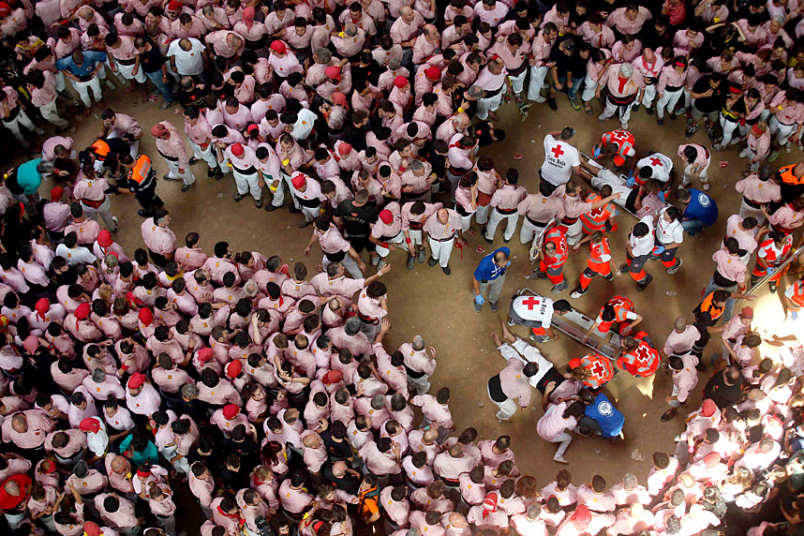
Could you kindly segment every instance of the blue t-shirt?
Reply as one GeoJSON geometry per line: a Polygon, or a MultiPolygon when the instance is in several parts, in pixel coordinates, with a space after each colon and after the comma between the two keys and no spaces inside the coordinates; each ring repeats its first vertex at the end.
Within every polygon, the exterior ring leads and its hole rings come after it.
{"type": "Polygon", "coordinates": [[[17,170],[17,182],[27,196],[36,193],[42,181],[42,177],[37,168],[37,167],[43,159],[38,158],[20,165],[17,170]]]}
{"type": "Polygon", "coordinates": [[[585,415],[596,421],[600,426],[603,431],[604,437],[614,437],[620,434],[624,425],[625,420],[623,414],[616,409],[606,396],[605,394],[599,393],[596,397],[594,402],[585,409],[585,415]]]}
{"type": "Polygon", "coordinates": [[[691,195],[691,199],[684,212],[683,217],[686,219],[696,219],[702,221],[706,227],[714,224],[718,216],[718,208],[716,202],[709,196],[705,193],[697,189],[692,188],[688,191],[691,195]]]}
{"type": "Polygon", "coordinates": [[[77,66],[73,60],[71,55],[66,56],[58,60],[55,65],[58,70],[70,72],[74,76],[81,78],[91,75],[97,65],[106,61],[107,56],[104,51],[83,51],[84,60],[81,66],[77,66]]]}
{"type": "Polygon", "coordinates": [[[506,247],[502,247],[497,249],[492,253],[482,258],[474,273],[474,278],[478,281],[492,281],[504,275],[507,267],[508,266],[500,267],[494,262],[494,256],[499,252],[504,252],[510,259],[510,249],[506,247]]]}

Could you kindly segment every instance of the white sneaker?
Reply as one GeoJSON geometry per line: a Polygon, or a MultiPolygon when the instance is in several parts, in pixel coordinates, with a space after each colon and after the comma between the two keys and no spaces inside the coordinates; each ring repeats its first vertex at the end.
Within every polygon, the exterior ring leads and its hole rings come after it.
{"type": "Polygon", "coordinates": [[[570,298],[576,299],[581,297],[585,294],[583,293],[581,293],[576,290],[570,294],[570,298]]]}
{"type": "Polygon", "coordinates": [[[789,143],[785,144],[784,148],[787,153],[790,153],[792,150],[791,144],[788,142],[789,143]]]}
{"type": "Polygon", "coordinates": [[[117,217],[113,215],[112,219],[114,223],[114,226],[112,230],[111,228],[111,232],[115,232],[118,230],[119,226],[119,221],[117,217]]]}
{"type": "Polygon", "coordinates": [[[683,259],[679,258],[677,258],[678,262],[675,266],[667,269],[667,274],[672,275],[676,273],[682,265],[683,263],[683,259]]]}
{"type": "Polygon", "coordinates": [[[570,463],[562,456],[557,455],[553,457],[553,461],[557,463],[566,464],[570,463]]]}
{"type": "Polygon", "coordinates": [[[533,102],[540,104],[541,104],[547,101],[546,100],[544,97],[538,96],[533,102]]]}
{"type": "Polygon", "coordinates": [[[606,118],[605,119],[604,114],[600,114],[597,118],[599,121],[603,121],[607,119],[606,118]]]}
{"type": "Polygon", "coordinates": [[[37,135],[41,135],[45,134],[45,132],[44,130],[40,128],[37,128],[33,130],[37,135]]]}
{"type": "Polygon", "coordinates": [[[117,88],[117,87],[114,83],[107,79],[105,82],[105,85],[111,90],[116,90],[117,88]]]}
{"type": "Polygon", "coordinates": [[[628,129],[628,122],[622,122],[621,120],[621,129],[626,130],[628,129]]]}

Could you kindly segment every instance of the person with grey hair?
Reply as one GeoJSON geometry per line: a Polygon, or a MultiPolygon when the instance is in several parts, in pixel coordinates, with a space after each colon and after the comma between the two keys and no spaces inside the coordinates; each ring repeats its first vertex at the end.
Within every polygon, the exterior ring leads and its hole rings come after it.
{"type": "Polygon", "coordinates": [[[603,113],[598,116],[598,120],[604,121],[618,114],[622,129],[627,130],[633,104],[639,102],[644,91],[645,83],[643,76],[639,71],[635,71],[632,65],[628,63],[622,63],[618,65],[612,65],[601,75],[595,95],[600,99],[602,87],[607,87],[606,105],[603,113]]]}
{"type": "Polygon", "coordinates": [[[355,316],[352,316],[341,326],[330,329],[327,333],[331,340],[333,345],[339,348],[346,349],[354,356],[370,355],[373,354],[372,344],[363,332],[361,332],[361,320],[355,316]]]}
{"type": "Polygon", "coordinates": [[[106,374],[103,368],[98,367],[93,369],[90,375],[84,378],[82,385],[96,400],[105,401],[111,396],[120,399],[125,398],[125,391],[120,382],[115,376],[106,374]]]}
{"type": "Polygon", "coordinates": [[[410,391],[415,391],[419,395],[425,394],[430,391],[431,385],[428,378],[434,373],[436,366],[436,357],[437,353],[434,347],[430,347],[428,355],[425,340],[421,335],[416,335],[411,342],[402,344],[399,349],[404,359],[404,365],[407,372],[410,391]]]}

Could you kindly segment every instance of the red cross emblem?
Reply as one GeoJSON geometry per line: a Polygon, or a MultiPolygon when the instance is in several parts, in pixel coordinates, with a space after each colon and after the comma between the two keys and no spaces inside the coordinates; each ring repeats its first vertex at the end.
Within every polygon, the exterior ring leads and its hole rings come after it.
{"type": "Polygon", "coordinates": [[[522,303],[528,307],[528,310],[532,310],[537,306],[540,304],[540,300],[537,299],[531,296],[526,299],[522,303]]]}
{"type": "Polygon", "coordinates": [[[605,371],[604,367],[601,365],[600,361],[596,361],[592,367],[591,368],[592,372],[598,377],[602,378],[605,371]]]}
{"type": "Polygon", "coordinates": [[[656,166],[662,167],[663,165],[662,160],[656,157],[651,157],[651,165],[656,166]]]}
{"type": "Polygon", "coordinates": [[[551,151],[553,152],[555,157],[557,158],[564,154],[564,151],[562,150],[560,145],[556,145],[551,151]]]}

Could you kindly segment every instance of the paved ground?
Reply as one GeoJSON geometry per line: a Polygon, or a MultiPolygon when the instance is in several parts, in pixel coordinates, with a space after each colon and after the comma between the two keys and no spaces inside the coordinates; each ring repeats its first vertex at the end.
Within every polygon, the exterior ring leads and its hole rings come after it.
{"type": "MultiPolygon", "coordinates": [[[[499,424],[494,417],[497,408],[487,398],[486,381],[505,366],[492,342],[490,332],[500,328],[510,296],[524,285],[542,293],[549,292],[549,282],[525,280],[530,271],[526,248],[515,239],[510,243],[513,259],[501,301],[501,312],[474,313],[471,300],[471,273],[482,254],[474,250],[480,244],[489,251],[502,243],[500,231],[493,247],[473,236],[463,254],[457,250],[453,253],[451,277],[445,276],[439,269],[417,264],[413,271],[405,270],[403,253],[391,254],[392,271],[384,281],[388,284],[391,331],[386,342],[393,348],[419,334],[438,350],[438,367],[433,379],[433,392],[442,385],[452,388],[452,406],[457,430],[474,425],[485,439],[509,433],[521,471],[535,475],[546,484],[561,467],[551,461],[556,446],[539,440],[534,427],[542,413],[535,396],[532,409],[518,413],[509,423],[499,424]]],[[[216,181],[206,178],[205,164],[194,166],[198,182],[188,193],[180,193],[180,182],[161,182],[158,191],[173,216],[172,228],[180,239],[189,231],[199,232],[208,253],[217,240],[228,240],[235,251],[252,250],[281,255],[285,262],[305,261],[310,272],[321,260],[317,246],[310,257],[304,257],[304,248],[311,231],[296,228],[302,215],[291,215],[285,210],[269,213],[255,208],[249,197],[237,204],[232,200],[235,190],[232,178],[216,181]]],[[[720,204],[721,222],[701,239],[688,238],[679,251],[686,264],[674,277],[667,276],[660,262],[647,264],[656,280],[643,294],[634,291],[635,284],[627,274],[609,282],[594,280],[589,293],[573,304],[593,316],[605,300],[616,292],[630,295],[645,320],[643,327],[661,345],[677,314],[690,317],[713,270],[711,255],[722,237],[726,217],[736,211],[740,201],[732,186],[740,177],[744,162],[732,151],[714,153],[710,174],[713,183],[712,194],[720,204]]],[[[611,483],[628,470],[644,478],[649,470],[651,454],[657,450],[673,451],[672,438],[683,429],[682,415],[669,424],[659,422],[670,387],[669,379],[662,371],[653,378],[639,380],[622,373],[606,388],[626,416],[625,442],[577,437],[566,455],[577,484],[600,472],[611,483]]],[[[500,126],[508,132],[507,140],[482,152],[494,158],[496,167],[502,174],[509,165],[519,169],[523,186],[536,192],[539,168],[543,159],[542,139],[546,132],[570,125],[578,131],[574,144],[588,154],[603,131],[619,127],[615,121],[598,122],[596,117],[573,111],[565,98],[559,98],[559,111],[553,112],[544,105],[532,108],[527,123],[521,124],[511,105],[503,109],[500,126]],[[514,153],[525,155],[521,160],[513,161],[514,153]]],[[[655,150],[672,156],[678,167],[677,145],[685,142],[683,118],[657,128],[653,119],[640,110],[630,121],[640,155],[655,150]]],[[[143,106],[140,95],[107,94],[107,101],[115,110],[135,115],[147,132],[156,121],[169,120],[183,131],[182,117],[172,110],[161,111],[152,103],[143,106]]],[[[113,211],[121,220],[116,239],[130,251],[141,245],[137,204],[131,197],[118,196],[113,202],[113,211]]],[[[546,357],[561,367],[584,350],[566,337],[541,347],[546,357]]],[[[78,149],[90,144],[100,127],[98,110],[78,127],[75,137],[78,149]]],[[[635,222],[629,215],[621,215],[620,229],[611,240],[615,267],[624,261],[624,231],[635,222]]],[[[584,266],[585,253],[571,257],[565,268],[571,290],[584,266]]],[[[160,176],[167,171],[148,133],[139,148],[153,158],[160,176]]],[[[796,151],[777,160],[777,167],[802,156],[796,151]]],[[[763,298],[760,309],[779,308],[772,298],[763,298]]],[[[709,145],[705,133],[699,132],[693,140],[709,145]]],[[[696,405],[700,399],[698,394],[689,402],[696,405]]],[[[515,332],[525,336],[527,331],[519,327],[515,332]]],[[[768,318],[775,322],[781,319],[775,315],[768,318]]],[[[707,355],[716,349],[711,343],[707,355]]]]}

